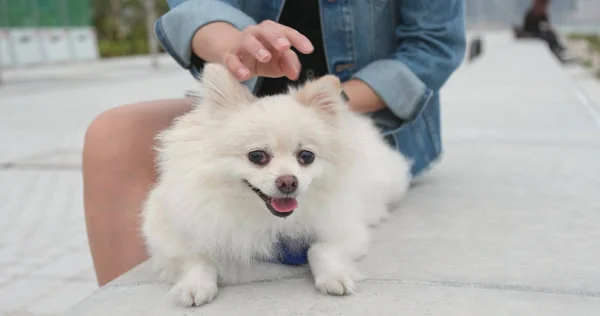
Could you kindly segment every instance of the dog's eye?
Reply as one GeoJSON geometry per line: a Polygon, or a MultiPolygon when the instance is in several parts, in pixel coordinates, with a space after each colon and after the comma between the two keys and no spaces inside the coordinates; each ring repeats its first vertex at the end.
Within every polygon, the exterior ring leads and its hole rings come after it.
{"type": "Polygon", "coordinates": [[[259,150],[257,151],[253,151],[249,153],[248,154],[248,159],[253,163],[260,166],[266,165],[269,162],[270,158],[268,154],[264,151],[259,150]]]}
{"type": "Polygon", "coordinates": [[[311,164],[314,161],[315,157],[314,153],[311,152],[306,150],[303,150],[299,152],[297,156],[298,162],[302,165],[307,165],[311,164]]]}

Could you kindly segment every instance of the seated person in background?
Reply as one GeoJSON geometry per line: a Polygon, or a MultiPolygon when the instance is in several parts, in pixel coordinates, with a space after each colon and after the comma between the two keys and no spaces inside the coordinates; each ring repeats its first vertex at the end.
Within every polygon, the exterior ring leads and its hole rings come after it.
{"type": "Polygon", "coordinates": [[[531,8],[527,11],[524,22],[522,31],[530,34],[538,38],[545,40],[548,44],[553,53],[560,57],[566,48],[562,45],[561,45],[556,34],[550,26],[548,15],[548,7],[551,0],[534,0],[531,8]]]}

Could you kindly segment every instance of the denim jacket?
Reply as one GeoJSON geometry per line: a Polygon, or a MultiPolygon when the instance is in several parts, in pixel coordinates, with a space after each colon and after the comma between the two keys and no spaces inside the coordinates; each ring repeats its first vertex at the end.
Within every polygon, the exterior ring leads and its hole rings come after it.
{"type": "MultiPolygon", "coordinates": [[[[442,151],[441,140],[439,90],[463,60],[466,46],[464,16],[464,0],[319,0],[325,51],[329,72],[344,81],[355,78],[367,83],[388,106],[383,110],[370,114],[389,144],[413,160],[412,173],[418,175],[440,157],[442,151]]],[[[264,20],[277,20],[286,0],[167,0],[171,10],[159,18],[155,25],[155,31],[161,45],[182,67],[197,75],[201,70],[191,65],[192,51],[191,47],[192,37],[199,28],[211,22],[220,21],[229,23],[241,30],[248,26],[264,20]]],[[[256,85],[256,78],[245,83],[253,90],[256,85]]]]}

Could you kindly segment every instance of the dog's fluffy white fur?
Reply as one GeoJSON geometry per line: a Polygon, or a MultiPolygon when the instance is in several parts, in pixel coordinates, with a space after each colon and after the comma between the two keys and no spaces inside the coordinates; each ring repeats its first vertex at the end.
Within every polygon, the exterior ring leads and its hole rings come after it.
{"type": "Polygon", "coordinates": [[[409,184],[410,164],[401,154],[389,148],[369,119],[349,111],[340,95],[341,89],[339,79],[329,75],[280,95],[257,98],[218,64],[207,64],[201,78],[197,103],[192,111],[180,117],[158,136],[158,160],[159,180],[150,191],[142,213],[143,235],[156,268],[174,284],[169,294],[175,301],[186,306],[201,305],[210,301],[216,296],[219,284],[247,282],[292,275],[296,269],[288,266],[264,262],[277,255],[275,244],[281,239],[311,241],[307,260],[317,288],[322,292],[337,295],[351,293],[359,276],[352,263],[367,253],[369,241],[369,227],[378,223],[387,216],[389,207],[402,198],[409,184]],[[271,197],[281,197],[275,181],[281,175],[294,175],[298,181],[294,195],[299,205],[290,216],[284,218],[272,215],[263,200],[250,188],[249,184],[271,197]],[[248,154],[255,150],[263,150],[271,155],[267,165],[258,166],[249,160],[248,154]],[[305,149],[316,155],[312,164],[299,164],[298,152],[305,149]]]}

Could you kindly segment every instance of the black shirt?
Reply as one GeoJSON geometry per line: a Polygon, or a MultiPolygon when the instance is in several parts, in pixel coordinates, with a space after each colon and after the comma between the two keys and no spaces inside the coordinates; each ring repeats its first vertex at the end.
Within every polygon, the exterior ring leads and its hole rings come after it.
{"type": "Polygon", "coordinates": [[[301,66],[301,72],[299,77],[295,82],[290,80],[286,77],[276,78],[259,78],[258,85],[257,96],[273,95],[285,92],[288,86],[300,84],[310,79],[325,76],[328,72],[323,43],[321,28],[319,7],[318,0],[287,0],[281,13],[278,23],[291,27],[307,37],[311,42],[315,49],[311,54],[303,54],[292,48],[298,56],[301,66]]]}

